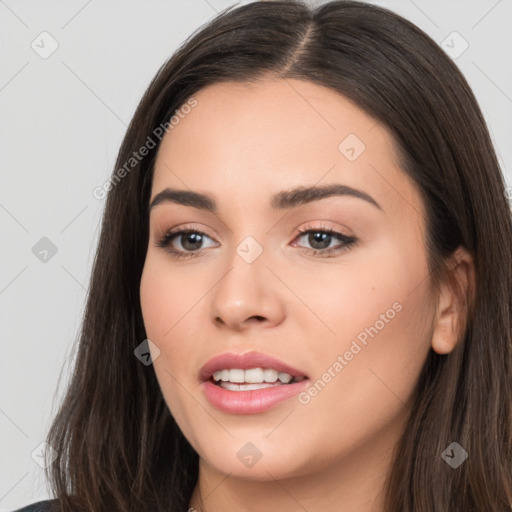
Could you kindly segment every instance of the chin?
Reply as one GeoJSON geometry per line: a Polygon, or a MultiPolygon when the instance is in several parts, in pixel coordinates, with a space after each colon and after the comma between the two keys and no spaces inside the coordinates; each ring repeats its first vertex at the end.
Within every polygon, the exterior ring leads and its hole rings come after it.
{"type": "MultiPolygon", "coordinates": [[[[201,459],[217,471],[223,474],[228,474],[232,477],[261,481],[269,481],[277,479],[281,479],[308,474],[312,470],[311,459],[301,448],[300,443],[286,446],[278,442],[274,443],[264,437],[269,434],[251,436],[252,441],[248,441],[249,436],[237,437],[225,443],[215,443],[215,446],[208,446],[199,451],[201,459]]],[[[300,440],[300,436],[294,435],[293,439],[300,440]]]]}

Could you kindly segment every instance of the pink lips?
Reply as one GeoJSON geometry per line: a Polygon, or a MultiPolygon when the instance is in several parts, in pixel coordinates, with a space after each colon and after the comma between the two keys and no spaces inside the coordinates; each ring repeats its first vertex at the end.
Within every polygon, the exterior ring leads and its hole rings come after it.
{"type": "Polygon", "coordinates": [[[305,389],[309,384],[309,380],[304,373],[270,356],[256,352],[247,352],[242,354],[228,353],[217,356],[209,360],[202,368],[199,376],[204,394],[211,405],[224,412],[232,414],[252,414],[264,412],[274,407],[283,401],[296,395],[305,389]],[[302,381],[289,384],[285,384],[259,389],[240,391],[227,390],[213,383],[212,375],[216,370],[231,369],[248,369],[257,367],[272,369],[290,374],[294,377],[305,377],[302,381]]]}

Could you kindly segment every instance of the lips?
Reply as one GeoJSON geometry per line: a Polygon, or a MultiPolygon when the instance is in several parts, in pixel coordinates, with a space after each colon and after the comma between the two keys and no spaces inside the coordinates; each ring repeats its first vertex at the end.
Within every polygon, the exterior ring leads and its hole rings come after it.
{"type": "Polygon", "coordinates": [[[308,378],[304,372],[289,365],[280,360],[266,354],[253,351],[241,353],[224,353],[209,360],[201,369],[199,374],[199,378],[202,383],[211,379],[214,372],[218,370],[231,369],[241,369],[245,370],[258,367],[272,369],[289,374],[293,377],[304,377],[308,378]]]}

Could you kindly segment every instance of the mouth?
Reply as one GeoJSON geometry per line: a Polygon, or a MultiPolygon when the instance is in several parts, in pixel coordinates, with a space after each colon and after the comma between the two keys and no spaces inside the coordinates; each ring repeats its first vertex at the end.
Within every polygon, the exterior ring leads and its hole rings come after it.
{"type": "Polygon", "coordinates": [[[252,351],[243,353],[226,353],[213,358],[206,363],[199,372],[199,378],[204,396],[213,407],[225,413],[233,415],[242,415],[264,413],[282,404],[287,403],[309,385],[309,378],[307,374],[278,359],[268,355],[252,351]]]}
{"type": "Polygon", "coordinates": [[[280,386],[288,385],[303,381],[307,376],[301,375],[294,376],[286,372],[280,372],[273,368],[268,368],[256,367],[246,369],[236,368],[217,370],[213,373],[209,380],[213,384],[224,389],[231,391],[248,391],[280,386]]]}
{"type": "Polygon", "coordinates": [[[201,369],[199,373],[199,381],[208,382],[218,387],[231,391],[250,391],[267,388],[295,384],[308,378],[305,372],[294,367],[272,356],[254,351],[240,353],[229,352],[210,359],[201,369]]]}

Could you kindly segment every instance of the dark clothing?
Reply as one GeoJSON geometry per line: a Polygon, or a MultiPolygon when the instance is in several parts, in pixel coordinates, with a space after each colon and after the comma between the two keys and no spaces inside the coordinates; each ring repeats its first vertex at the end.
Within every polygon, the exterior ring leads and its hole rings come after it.
{"type": "Polygon", "coordinates": [[[54,512],[58,510],[57,504],[58,500],[47,500],[38,502],[24,507],[13,512],[54,512]]]}

